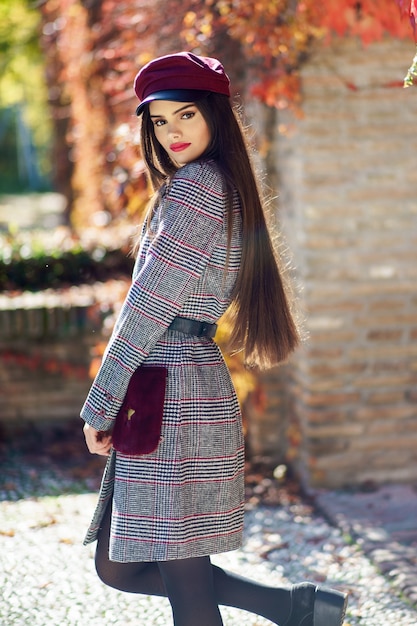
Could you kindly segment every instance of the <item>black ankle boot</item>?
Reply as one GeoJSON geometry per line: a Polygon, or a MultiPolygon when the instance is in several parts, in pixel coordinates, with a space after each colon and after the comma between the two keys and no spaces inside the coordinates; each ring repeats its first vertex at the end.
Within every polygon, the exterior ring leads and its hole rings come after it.
{"type": "Polygon", "coordinates": [[[342,626],[345,614],[347,602],[347,594],[328,588],[317,586],[311,583],[306,582],[291,586],[291,607],[290,616],[283,626],[342,626]]]}

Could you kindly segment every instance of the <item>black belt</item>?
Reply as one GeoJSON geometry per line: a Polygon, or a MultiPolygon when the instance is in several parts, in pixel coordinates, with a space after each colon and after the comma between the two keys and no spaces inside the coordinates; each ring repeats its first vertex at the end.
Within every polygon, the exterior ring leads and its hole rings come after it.
{"type": "Polygon", "coordinates": [[[187,318],[180,317],[176,316],[172,322],[169,327],[170,330],[175,330],[183,333],[201,337],[214,338],[217,328],[217,324],[213,324],[187,318]]]}

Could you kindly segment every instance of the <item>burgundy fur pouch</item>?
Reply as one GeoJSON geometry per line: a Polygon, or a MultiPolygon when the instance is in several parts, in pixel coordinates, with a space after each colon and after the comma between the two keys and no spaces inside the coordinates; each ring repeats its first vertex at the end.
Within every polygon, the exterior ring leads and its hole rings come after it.
{"type": "Polygon", "coordinates": [[[131,377],[125,398],[116,418],[112,434],[112,444],[115,450],[127,455],[135,455],[148,454],[156,449],[160,440],[167,376],[167,368],[160,366],[144,366],[137,369],[131,377]]]}

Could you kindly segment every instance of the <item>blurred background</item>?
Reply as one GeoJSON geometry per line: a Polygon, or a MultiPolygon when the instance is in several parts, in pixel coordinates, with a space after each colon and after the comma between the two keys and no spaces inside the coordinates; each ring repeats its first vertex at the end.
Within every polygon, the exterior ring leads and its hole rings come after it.
{"type": "MultiPolygon", "coordinates": [[[[417,480],[417,376],[416,213],[416,91],[402,86],[414,54],[412,3],[392,0],[255,1],[197,0],[178,1],[147,0],[3,0],[0,10],[0,420],[3,441],[8,443],[11,432],[31,432],[38,442],[42,423],[50,434],[77,417],[126,289],[133,260],[129,254],[150,194],[138,145],[140,132],[132,83],[137,70],[153,57],[184,49],[221,58],[231,79],[234,98],[251,130],[255,159],[281,236],[278,242],[294,282],[297,304],[308,337],[302,349],[285,366],[262,375],[244,369],[238,354],[228,360],[244,411],[249,456],[288,471],[305,485],[373,484],[417,480]]],[[[416,77],[416,59],[405,80],[411,88],[416,77]]],[[[229,329],[222,324],[217,338],[225,346],[229,329]]]]}

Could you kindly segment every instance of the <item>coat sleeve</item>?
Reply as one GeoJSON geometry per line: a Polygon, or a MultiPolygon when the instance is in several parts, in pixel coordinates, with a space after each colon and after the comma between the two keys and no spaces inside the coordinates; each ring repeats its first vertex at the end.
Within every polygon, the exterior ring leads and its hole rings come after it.
{"type": "Polygon", "coordinates": [[[175,175],[166,197],[161,220],[148,248],[144,259],[137,272],[133,274],[132,283],[121,310],[98,372],[81,411],[81,418],[98,430],[110,429],[124,398],[131,375],[148,356],[175,316],[179,314],[184,304],[199,280],[224,230],[226,198],[222,177],[214,167],[206,163],[194,163],[183,167],[175,175]]]}

